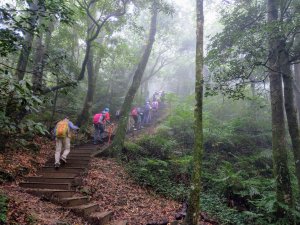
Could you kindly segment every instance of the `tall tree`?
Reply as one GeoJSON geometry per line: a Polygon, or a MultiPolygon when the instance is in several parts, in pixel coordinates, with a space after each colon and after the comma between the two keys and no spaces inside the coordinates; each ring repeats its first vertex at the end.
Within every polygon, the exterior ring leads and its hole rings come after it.
{"type": "Polygon", "coordinates": [[[126,7],[130,0],[121,0],[108,4],[110,6],[107,8],[112,8],[113,10],[106,9],[107,5],[107,2],[104,3],[102,7],[103,7],[102,12],[98,18],[95,18],[94,14],[96,14],[94,11],[95,7],[97,4],[98,0],[90,0],[88,4],[85,0],[84,4],[80,4],[85,11],[90,21],[87,30],[86,47],[85,54],[78,80],[82,80],[84,77],[84,75],[87,68],[88,74],[88,88],[86,96],[81,113],[78,115],[76,123],[80,126],[88,121],[93,101],[93,98],[95,90],[95,74],[93,69],[93,61],[89,58],[93,56],[92,49],[93,42],[95,41],[105,24],[108,23],[109,19],[113,18],[115,19],[123,16],[126,12],[126,7]]]}
{"type": "Polygon", "coordinates": [[[55,21],[53,17],[53,20],[48,22],[48,27],[46,31],[44,32],[40,32],[40,34],[36,37],[35,52],[33,59],[34,65],[33,64],[32,82],[33,90],[34,94],[39,94],[43,89],[44,70],[46,59],[46,58],[49,48],[51,40],[51,35],[54,30],[54,25],[55,21]]]}
{"type": "MultiPolygon", "coordinates": [[[[291,185],[290,175],[288,167],[287,158],[287,149],[285,143],[285,132],[284,109],[283,94],[282,79],[280,71],[280,63],[278,60],[280,57],[280,36],[278,36],[279,31],[274,33],[270,34],[269,41],[269,61],[270,93],[271,100],[272,120],[272,143],[274,167],[274,173],[276,181],[276,193],[278,205],[277,206],[277,217],[282,218],[289,215],[286,211],[281,205],[288,205],[289,207],[293,207],[293,197],[291,185]]],[[[268,0],[268,22],[271,27],[277,26],[276,24],[278,17],[279,1],[268,0]]]]}
{"type": "Polygon", "coordinates": [[[146,46],[142,57],[135,72],[132,83],[126,95],[123,103],[121,109],[121,116],[117,131],[114,140],[112,144],[108,150],[110,155],[115,156],[119,155],[123,147],[126,133],[126,129],[128,118],[132,103],[137,91],[140,86],[142,78],[150,56],[153,45],[155,41],[155,37],[157,28],[158,4],[156,0],[154,0],[151,8],[152,14],[149,34],[148,41],[146,46]]]}
{"type": "MultiPolygon", "coordinates": [[[[298,63],[300,57],[299,52],[300,46],[297,40],[299,30],[300,6],[299,1],[282,0],[270,1],[238,1],[227,3],[235,9],[223,15],[225,30],[212,40],[212,49],[208,55],[208,60],[215,70],[215,79],[219,90],[223,93],[235,98],[244,98],[244,88],[252,82],[259,83],[263,83],[268,82],[266,78],[270,77],[271,87],[271,95],[273,111],[273,142],[275,159],[278,164],[274,165],[278,169],[283,168],[288,172],[285,159],[286,155],[286,147],[284,143],[284,128],[282,115],[285,113],[281,111],[284,104],[288,121],[289,133],[291,138],[296,169],[296,176],[298,180],[298,186],[300,190],[300,175],[299,171],[300,155],[300,139],[299,122],[295,105],[293,89],[297,85],[293,85],[294,81],[291,71],[292,64],[298,63]],[[281,83],[284,82],[284,91],[281,83]],[[267,70],[267,75],[262,71],[267,70]],[[282,154],[277,153],[282,150],[282,154]],[[281,124],[282,127],[277,127],[281,124]]],[[[283,171],[277,171],[276,176],[281,176],[277,172],[281,173],[283,171]]],[[[289,185],[289,182],[277,185],[289,185]]],[[[265,87],[258,83],[257,87],[265,87]]],[[[290,189],[286,186],[285,190],[290,189]]],[[[292,202],[287,201],[288,204],[292,202]]]]}
{"type": "Polygon", "coordinates": [[[298,114],[298,119],[300,122],[300,64],[295,64],[294,67],[294,81],[293,85],[294,85],[293,91],[294,89],[295,99],[295,103],[297,108],[298,114]]]}
{"type": "Polygon", "coordinates": [[[24,39],[18,61],[15,76],[20,80],[18,81],[23,80],[26,70],[29,59],[29,56],[31,52],[34,35],[35,30],[38,19],[38,10],[39,10],[44,7],[42,6],[44,1],[41,1],[36,0],[32,1],[26,1],[29,6],[29,11],[30,15],[29,20],[29,24],[28,28],[24,31],[24,39]]]}
{"type": "Polygon", "coordinates": [[[185,219],[185,224],[190,225],[197,225],[199,221],[200,217],[200,209],[201,175],[202,164],[203,146],[203,119],[202,115],[203,107],[203,35],[204,19],[203,4],[203,0],[196,0],[196,12],[197,16],[196,31],[196,77],[195,94],[196,104],[194,114],[195,120],[194,131],[195,137],[195,141],[193,157],[193,168],[189,200],[186,218],[185,219]]]}

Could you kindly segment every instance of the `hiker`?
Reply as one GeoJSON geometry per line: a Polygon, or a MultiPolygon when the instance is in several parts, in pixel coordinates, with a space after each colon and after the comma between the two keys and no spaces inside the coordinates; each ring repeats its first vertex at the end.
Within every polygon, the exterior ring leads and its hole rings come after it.
{"type": "Polygon", "coordinates": [[[70,143],[72,131],[76,131],[80,128],[76,126],[68,119],[70,118],[66,117],[65,118],[57,123],[55,128],[54,133],[56,137],[56,142],[55,161],[55,168],[58,169],[60,165],[60,160],[64,163],[68,162],[67,161],[67,157],[70,152],[70,143]],[[61,154],[62,149],[64,146],[64,151],[62,155],[61,154]]]}
{"type": "Polygon", "coordinates": [[[106,107],[103,111],[104,111],[105,115],[105,122],[111,123],[110,122],[110,117],[109,110],[110,112],[109,108],[106,107]]]}
{"type": "Polygon", "coordinates": [[[120,117],[120,109],[118,109],[115,114],[116,120],[119,121],[120,117]]]}
{"type": "Polygon", "coordinates": [[[150,116],[151,106],[149,101],[147,101],[144,107],[144,113],[143,120],[143,124],[149,124],[151,120],[151,114],[150,116]]]}
{"type": "Polygon", "coordinates": [[[131,115],[134,120],[134,130],[137,130],[138,124],[138,112],[136,107],[134,107],[131,111],[131,115]]]}
{"type": "Polygon", "coordinates": [[[92,142],[96,145],[98,142],[98,138],[100,143],[103,143],[102,136],[102,134],[104,131],[105,116],[106,112],[104,111],[101,112],[96,114],[95,114],[93,118],[93,124],[95,129],[94,136],[94,142],[92,142]]]}
{"type": "Polygon", "coordinates": [[[139,129],[143,128],[142,123],[144,115],[144,109],[141,107],[137,107],[138,117],[138,129],[139,129]]]}
{"type": "Polygon", "coordinates": [[[157,101],[158,97],[158,92],[156,90],[154,94],[153,93],[152,101],[157,101]]]}
{"type": "Polygon", "coordinates": [[[153,101],[152,104],[152,108],[154,112],[157,112],[159,104],[158,105],[158,101],[153,101]]]}

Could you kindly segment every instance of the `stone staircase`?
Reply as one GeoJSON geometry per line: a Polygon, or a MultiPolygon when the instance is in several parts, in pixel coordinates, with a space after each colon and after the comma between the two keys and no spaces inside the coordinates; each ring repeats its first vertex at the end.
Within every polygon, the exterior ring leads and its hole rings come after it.
{"type": "Polygon", "coordinates": [[[82,217],[92,225],[126,225],[127,221],[112,221],[113,213],[112,211],[105,211],[101,212],[98,204],[92,202],[89,196],[84,196],[80,193],[74,190],[82,185],[82,177],[87,172],[91,156],[96,150],[96,145],[87,144],[72,148],[67,160],[67,164],[63,165],[56,171],[54,167],[54,157],[47,161],[44,167],[41,168],[36,177],[25,177],[24,182],[19,183],[19,187],[25,188],[27,192],[33,195],[38,196],[42,199],[50,201],[60,206],[62,209],[69,210],[82,217]]]}

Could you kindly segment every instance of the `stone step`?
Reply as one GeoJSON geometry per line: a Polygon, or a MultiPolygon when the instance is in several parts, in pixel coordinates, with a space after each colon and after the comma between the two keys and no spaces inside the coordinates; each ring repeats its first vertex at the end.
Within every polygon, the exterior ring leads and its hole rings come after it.
{"type": "Polygon", "coordinates": [[[57,201],[63,206],[66,207],[70,207],[86,204],[90,201],[89,197],[70,197],[68,198],[62,198],[57,201]]]}
{"type": "Polygon", "coordinates": [[[109,224],[112,219],[113,215],[113,212],[111,211],[107,211],[109,212],[95,212],[90,215],[87,220],[88,220],[91,225],[105,225],[109,224]]]}
{"type": "Polygon", "coordinates": [[[24,188],[28,188],[45,189],[53,189],[66,190],[70,190],[71,188],[71,184],[69,183],[49,183],[31,182],[23,182],[19,183],[19,186],[24,188]]]}
{"type": "Polygon", "coordinates": [[[78,173],[66,172],[54,171],[56,172],[48,171],[39,171],[39,173],[37,173],[43,177],[48,177],[63,178],[67,178],[74,177],[78,176],[78,173]]]}
{"type": "Polygon", "coordinates": [[[93,148],[96,146],[92,144],[94,143],[91,142],[86,144],[74,146],[76,148],[89,148],[87,147],[93,148]]]}
{"type": "Polygon", "coordinates": [[[75,213],[86,218],[92,213],[98,210],[99,209],[99,205],[94,203],[90,203],[92,204],[78,205],[80,206],[68,207],[63,207],[66,209],[70,210],[75,213]]]}
{"type": "Polygon", "coordinates": [[[26,177],[24,178],[26,182],[30,182],[47,183],[72,183],[74,179],[74,177],[64,178],[47,177],[43,177],[44,176],[40,177],[26,177]]]}
{"type": "MultiPolygon", "coordinates": [[[[83,157],[77,156],[79,157],[69,157],[67,158],[67,162],[82,162],[89,163],[91,161],[91,157],[90,156],[88,157],[83,157]]],[[[53,166],[55,161],[52,157],[52,159],[50,159],[46,162],[48,163],[52,163],[53,166]]]]}
{"type": "MultiPolygon", "coordinates": [[[[67,160],[74,159],[75,159],[90,160],[91,158],[90,154],[89,156],[75,155],[76,156],[72,155],[68,155],[67,160]]],[[[54,158],[52,158],[48,161],[52,161],[54,164],[54,158]]]]}
{"type": "Polygon", "coordinates": [[[129,223],[125,220],[121,220],[117,221],[114,221],[112,225],[126,225],[129,223]]]}
{"type": "Polygon", "coordinates": [[[28,182],[48,183],[68,183],[72,185],[70,186],[77,186],[82,185],[82,178],[78,177],[76,178],[72,177],[66,178],[46,177],[25,177],[25,181],[28,182]]]}
{"type": "Polygon", "coordinates": [[[42,198],[49,200],[53,199],[68,198],[69,198],[75,195],[76,193],[75,191],[69,190],[65,190],[47,189],[27,189],[26,192],[39,197],[42,198]]]}
{"type": "Polygon", "coordinates": [[[83,157],[88,158],[86,157],[91,157],[94,152],[94,151],[90,153],[70,153],[70,156],[69,154],[67,158],[74,157],[72,158],[77,157],[83,157]]]}
{"type": "Polygon", "coordinates": [[[84,172],[86,169],[86,167],[60,167],[57,169],[53,167],[55,166],[45,166],[41,168],[41,171],[46,172],[44,171],[53,172],[58,172],[71,173],[75,173],[79,174],[84,172]]]}
{"type": "MultiPolygon", "coordinates": [[[[88,167],[89,163],[89,161],[84,161],[80,162],[80,161],[67,160],[67,163],[63,164],[64,163],[61,163],[60,168],[73,167],[88,167]]],[[[48,162],[44,165],[48,167],[53,167],[53,162],[48,162]]]]}
{"type": "Polygon", "coordinates": [[[95,146],[94,148],[87,147],[89,148],[80,148],[71,150],[70,154],[71,153],[92,153],[90,152],[96,151],[96,150],[95,146]]]}
{"type": "Polygon", "coordinates": [[[96,149],[86,148],[82,149],[82,148],[78,149],[72,149],[70,153],[70,154],[73,153],[82,153],[80,154],[85,153],[91,153],[95,151],[96,151],[96,149]]]}
{"type": "Polygon", "coordinates": [[[80,152],[72,151],[74,152],[70,152],[70,155],[69,153],[68,157],[71,156],[77,155],[80,156],[89,156],[95,151],[89,152],[82,152],[78,151],[80,152]]]}

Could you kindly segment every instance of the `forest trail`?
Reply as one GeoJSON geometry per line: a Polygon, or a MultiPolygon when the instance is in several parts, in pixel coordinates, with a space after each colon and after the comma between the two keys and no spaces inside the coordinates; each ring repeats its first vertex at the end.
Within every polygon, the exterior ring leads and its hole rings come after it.
{"type": "MultiPolygon", "coordinates": [[[[38,196],[42,198],[58,204],[62,207],[62,209],[71,211],[80,216],[81,216],[91,224],[107,224],[112,218],[113,212],[109,211],[101,211],[98,204],[92,202],[89,196],[80,194],[76,189],[78,190],[82,184],[82,180],[88,168],[92,153],[97,149],[94,145],[86,144],[77,147],[72,150],[69,156],[67,163],[57,170],[53,167],[54,162],[53,157],[47,161],[46,165],[41,168],[37,174],[37,176],[31,177],[26,177],[24,182],[19,183],[19,187],[25,188],[28,193],[38,196]]],[[[127,224],[123,221],[115,221],[114,224],[127,224]]]]}
{"type": "MultiPolygon", "coordinates": [[[[126,172],[124,168],[112,159],[91,158],[91,154],[96,150],[97,146],[87,143],[73,148],[69,156],[68,163],[57,170],[53,166],[54,162],[53,155],[49,155],[48,160],[43,167],[41,167],[35,176],[24,177],[24,181],[19,183],[19,187],[8,187],[4,188],[7,192],[12,191],[9,195],[18,196],[20,201],[23,197],[32,199],[26,203],[35,202],[33,205],[43,205],[38,208],[49,208],[49,204],[43,200],[53,202],[56,206],[50,204],[51,210],[55,215],[60,214],[59,216],[47,216],[49,210],[34,213],[39,219],[39,224],[61,224],[61,219],[68,215],[69,223],[76,224],[84,224],[83,220],[75,219],[71,212],[82,218],[90,224],[115,224],[113,225],[130,224],[166,224],[166,221],[173,221],[175,214],[180,208],[180,204],[156,195],[152,192],[135,184],[126,172]],[[29,197],[22,191],[38,197],[41,201],[34,197],[29,197]]],[[[150,134],[154,132],[156,124],[167,116],[167,113],[161,113],[161,117],[155,119],[152,125],[141,130],[128,134],[129,139],[135,138],[144,133],[150,134]]],[[[34,211],[36,208],[29,207],[34,211]]]]}
{"type": "MultiPolygon", "coordinates": [[[[17,201],[12,203],[17,208],[27,209],[37,220],[35,224],[47,224],[51,225],[62,224],[108,224],[112,225],[133,224],[169,224],[179,224],[175,219],[176,214],[181,208],[181,203],[171,200],[165,198],[156,194],[152,190],[139,186],[127,173],[125,167],[113,159],[107,158],[94,158],[90,156],[96,151],[98,146],[87,143],[72,148],[67,163],[56,171],[53,166],[54,162],[53,154],[49,153],[55,146],[49,147],[47,155],[43,152],[43,157],[47,158],[45,165],[40,168],[36,174],[26,177],[17,187],[15,184],[2,187],[4,192],[9,196],[13,198],[17,197],[17,201]]],[[[160,122],[165,120],[169,113],[167,108],[160,111],[159,116],[154,119],[151,125],[140,130],[134,131],[126,135],[128,139],[133,140],[137,138],[141,135],[150,135],[156,133],[156,128],[160,122]]],[[[20,212],[11,210],[10,218],[16,217],[20,217],[20,212]]],[[[210,225],[212,223],[201,222],[201,224],[210,225]]],[[[108,144],[100,146],[100,148],[105,148],[108,144]]]]}

